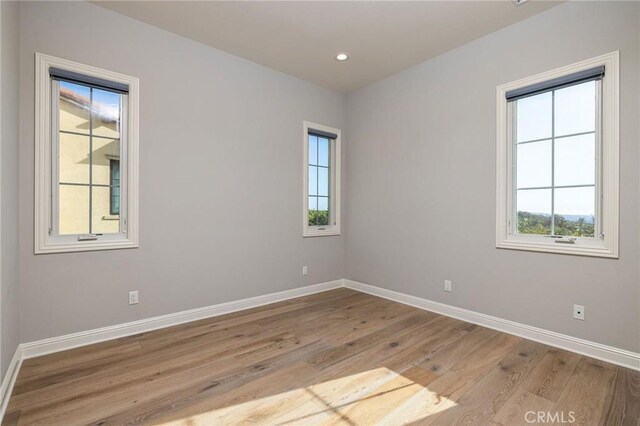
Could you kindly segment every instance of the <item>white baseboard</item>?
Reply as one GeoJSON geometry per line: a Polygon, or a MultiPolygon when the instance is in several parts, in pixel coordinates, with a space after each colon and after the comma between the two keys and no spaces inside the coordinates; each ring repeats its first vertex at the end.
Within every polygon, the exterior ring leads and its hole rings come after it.
{"type": "Polygon", "coordinates": [[[593,342],[535,327],[468,310],[441,303],[370,285],[350,280],[344,280],[344,286],[348,288],[408,305],[490,328],[562,349],[577,353],[631,369],[640,370],[640,353],[633,352],[593,342]]]}
{"type": "Polygon", "coordinates": [[[23,359],[27,359],[74,348],[163,328],[261,306],[337,288],[343,287],[343,279],[327,282],[264,295],[179,312],[111,326],[21,344],[22,354],[23,359]]]}
{"type": "Polygon", "coordinates": [[[3,420],[18,374],[23,359],[21,346],[18,345],[1,384],[0,389],[0,423],[3,420]]]}

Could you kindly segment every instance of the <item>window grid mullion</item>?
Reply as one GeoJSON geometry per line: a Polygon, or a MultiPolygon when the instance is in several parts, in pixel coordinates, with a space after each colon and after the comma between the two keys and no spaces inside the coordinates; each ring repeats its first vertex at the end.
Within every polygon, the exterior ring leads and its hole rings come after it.
{"type": "Polygon", "coordinates": [[[102,187],[106,188],[113,187],[119,187],[119,185],[103,184],[92,184],[88,183],[84,184],[84,183],[64,182],[59,182],[59,185],[74,186],[83,186],[88,187],[92,186],[97,187],[102,187]]]}
{"type": "Polygon", "coordinates": [[[89,118],[89,214],[89,234],[92,234],[92,200],[93,178],[92,174],[93,170],[93,150],[92,146],[93,138],[93,87],[90,87],[89,118]]]}
{"type": "MultiPolygon", "coordinates": [[[[317,167],[316,168],[316,213],[316,220],[317,222],[320,209],[319,211],[319,167],[317,167]]],[[[320,138],[317,138],[316,149],[316,161],[318,165],[319,166],[320,160],[319,154],[320,138]]],[[[315,224],[318,225],[318,223],[315,224]]]]}
{"type": "Polygon", "coordinates": [[[551,125],[552,129],[551,140],[551,235],[554,236],[555,234],[555,90],[553,90],[551,94],[552,96],[551,108],[552,120],[551,125]]]}
{"type": "Polygon", "coordinates": [[[581,184],[579,185],[560,185],[553,187],[552,186],[534,187],[516,188],[517,191],[535,190],[548,189],[553,189],[551,188],[559,189],[580,188],[589,187],[593,187],[596,185],[594,184],[581,184]]]}
{"type": "MultiPolygon", "coordinates": [[[[555,137],[556,139],[560,139],[573,137],[591,134],[595,134],[595,130],[593,131],[580,132],[576,133],[563,135],[555,137]]],[[[543,138],[539,139],[531,140],[519,142],[515,141],[516,145],[520,145],[532,143],[541,142],[549,140],[551,138],[543,138]]]]}
{"type": "Polygon", "coordinates": [[[332,190],[331,179],[332,150],[332,140],[327,138],[327,149],[328,153],[327,162],[327,225],[330,226],[331,224],[331,214],[332,210],[331,207],[331,194],[332,190]]]}
{"type": "MultiPolygon", "coordinates": [[[[92,135],[88,134],[66,130],[59,130],[60,133],[73,135],[89,137],[92,135]]],[[[93,135],[93,138],[107,139],[110,140],[120,140],[120,138],[108,137],[110,136],[93,135]]]]}

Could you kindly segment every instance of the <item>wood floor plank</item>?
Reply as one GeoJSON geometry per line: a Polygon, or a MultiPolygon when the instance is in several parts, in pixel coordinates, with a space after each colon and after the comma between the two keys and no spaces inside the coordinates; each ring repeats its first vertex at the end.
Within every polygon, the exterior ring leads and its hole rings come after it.
{"type": "Polygon", "coordinates": [[[572,353],[561,349],[550,348],[550,349],[539,364],[527,378],[523,385],[523,389],[547,400],[557,402],[560,395],[581,357],[579,354],[572,353]]]}
{"type": "Polygon", "coordinates": [[[170,410],[154,419],[154,423],[161,424],[169,423],[216,424],[229,424],[265,420],[275,416],[280,408],[286,406],[289,401],[295,398],[304,397],[304,387],[312,382],[320,373],[303,363],[298,363],[273,372],[236,388],[208,397],[178,411],[170,410]]]}
{"type": "Polygon", "coordinates": [[[19,372],[20,379],[14,388],[13,395],[17,396],[26,392],[59,383],[68,383],[69,378],[76,373],[85,374],[89,371],[94,371],[130,358],[143,350],[139,342],[122,343],[118,346],[92,352],[76,353],[71,354],[66,358],[55,358],[40,365],[39,358],[25,360],[19,372]]]}
{"type": "Polygon", "coordinates": [[[356,373],[365,369],[372,369],[383,367],[395,371],[402,371],[426,358],[448,344],[464,337],[468,332],[468,324],[445,317],[438,317],[415,328],[409,329],[383,340],[378,344],[345,359],[322,371],[325,377],[333,378],[356,373]]]}
{"type": "Polygon", "coordinates": [[[225,425],[229,424],[306,425],[486,424],[520,424],[526,411],[575,411],[578,424],[640,425],[640,373],[447,317],[347,289],[338,289],[88,346],[24,361],[2,425],[31,425],[64,426],[80,424],[225,425]]]}
{"type": "Polygon", "coordinates": [[[570,378],[553,409],[554,412],[562,413],[566,419],[570,414],[575,418],[574,424],[583,425],[603,424],[603,420],[607,414],[605,410],[613,398],[613,392],[617,368],[610,364],[588,358],[582,357],[576,366],[574,373],[570,378]]]}
{"type": "Polygon", "coordinates": [[[616,380],[610,404],[603,419],[603,424],[610,424],[630,426],[636,426],[640,425],[640,371],[635,371],[624,368],[617,368],[616,380]]]}
{"type": "Polygon", "coordinates": [[[439,424],[488,424],[497,413],[522,383],[524,378],[542,358],[548,348],[541,344],[529,341],[521,341],[517,346],[513,347],[511,351],[476,382],[457,400],[455,409],[448,410],[429,419],[439,424]]]}
{"type": "Polygon", "coordinates": [[[449,370],[458,371],[464,370],[465,374],[472,369],[479,373],[484,371],[485,366],[497,363],[509,350],[522,341],[520,338],[484,328],[477,328],[471,332],[462,340],[453,342],[418,364],[418,365],[439,375],[443,374],[449,370]]]}
{"type": "Polygon", "coordinates": [[[382,329],[366,335],[360,338],[330,349],[317,355],[308,361],[310,365],[321,370],[329,367],[376,344],[382,339],[386,339],[410,328],[420,326],[422,322],[433,317],[427,313],[419,312],[392,324],[382,329]]]}
{"type": "Polygon", "coordinates": [[[525,390],[520,390],[513,394],[511,398],[506,402],[493,419],[493,423],[503,426],[524,426],[533,423],[538,423],[538,412],[547,413],[552,412],[553,402],[525,390]]]}
{"type": "Polygon", "coordinates": [[[182,409],[211,396],[223,393],[277,370],[298,363],[301,359],[305,358],[325,349],[327,344],[317,341],[312,343],[254,365],[248,368],[228,365],[228,360],[204,366],[197,366],[186,372],[180,372],[164,378],[159,379],[153,393],[141,393],[145,386],[142,384],[102,399],[117,407],[115,414],[96,416],[98,410],[94,410],[90,415],[92,420],[88,422],[112,424],[149,423],[154,422],[156,417],[162,416],[166,411],[178,408],[182,409]]]}
{"type": "Polygon", "coordinates": [[[339,410],[341,414],[340,420],[349,422],[353,424],[360,424],[367,425],[379,423],[381,419],[392,413],[419,392],[432,380],[432,376],[429,372],[418,367],[412,367],[407,371],[402,373],[393,379],[388,381],[380,386],[364,397],[340,408],[339,410]]]}

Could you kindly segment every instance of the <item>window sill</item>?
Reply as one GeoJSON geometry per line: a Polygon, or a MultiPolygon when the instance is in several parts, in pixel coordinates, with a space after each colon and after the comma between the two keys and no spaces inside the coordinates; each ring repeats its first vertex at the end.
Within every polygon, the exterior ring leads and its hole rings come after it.
{"type": "Polygon", "coordinates": [[[135,241],[124,239],[115,240],[111,240],[95,241],[77,241],[66,243],[50,243],[36,248],[34,254],[66,253],[77,252],[96,251],[120,249],[124,249],[139,248],[139,244],[135,241]]]}
{"type": "Polygon", "coordinates": [[[116,221],[120,219],[120,216],[118,215],[104,215],[106,216],[102,216],[102,220],[112,221],[116,221]]]}
{"type": "Polygon", "coordinates": [[[309,228],[304,230],[303,235],[304,238],[311,237],[333,236],[337,236],[341,235],[340,230],[335,228],[329,228],[322,230],[315,228],[309,228]]]}
{"type": "Polygon", "coordinates": [[[618,255],[617,251],[602,245],[569,244],[549,243],[542,243],[518,240],[503,240],[496,243],[496,248],[504,249],[528,251],[570,255],[609,258],[618,259],[618,255]]]}

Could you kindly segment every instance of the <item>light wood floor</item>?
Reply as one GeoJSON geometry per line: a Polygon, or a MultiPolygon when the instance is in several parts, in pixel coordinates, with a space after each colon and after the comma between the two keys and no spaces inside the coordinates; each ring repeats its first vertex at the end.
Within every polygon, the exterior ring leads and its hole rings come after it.
{"type": "Polygon", "coordinates": [[[526,424],[526,411],[549,413],[548,423],[575,420],[575,424],[640,425],[640,373],[534,342],[346,289],[339,289],[284,302],[24,361],[3,424],[79,425],[84,424],[158,424],[213,425],[252,423],[272,425],[291,424],[346,424],[350,425],[393,424],[526,424]]]}

